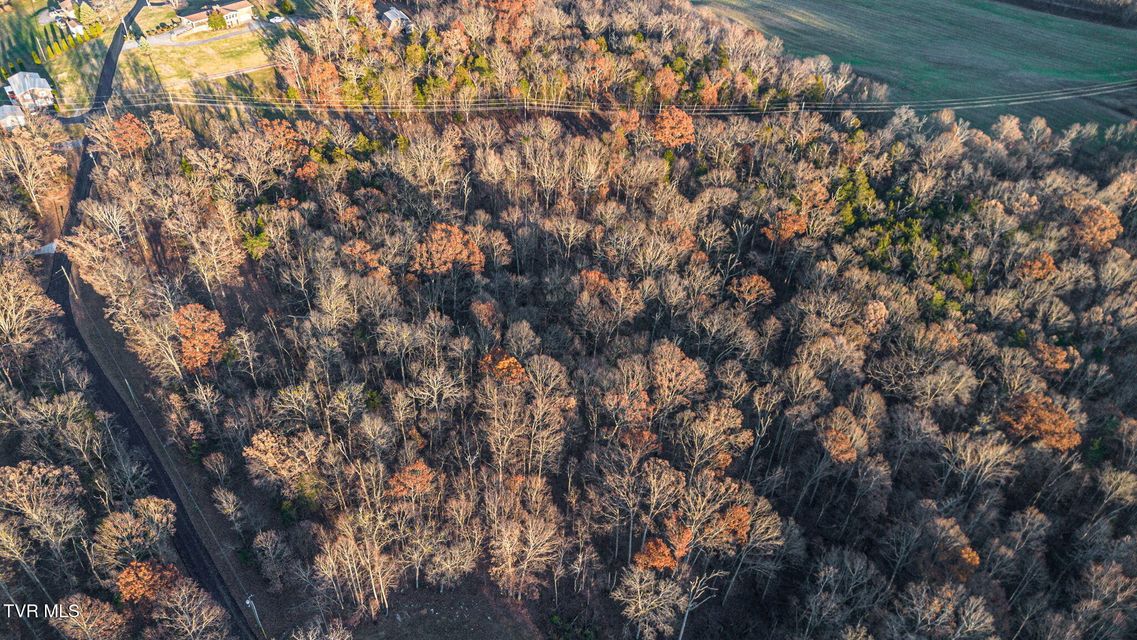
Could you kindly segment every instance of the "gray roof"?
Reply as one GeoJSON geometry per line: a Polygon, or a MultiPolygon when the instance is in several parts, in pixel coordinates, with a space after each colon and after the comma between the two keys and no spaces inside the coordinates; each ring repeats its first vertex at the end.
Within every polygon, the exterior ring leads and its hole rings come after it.
{"type": "Polygon", "coordinates": [[[399,9],[395,7],[391,7],[384,13],[384,17],[393,22],[400,20],[407,21],[409,22],[409,17],[399,9]]]}
{"type": "Polygon", "coordinates": [[[0,119],[4,119],[15,116],[20,117],[24,116],[22,108],[12,105],[0,105],[0,119]]]}
{"type": "Polygon", "coordinates": [[[8,84],[16,95],[20,95],[31,90],[41,89],[50,91],[51,87],[45,79],[37,73],[31,72],[21,72],[11,75],[8,79],[8,84]]]}

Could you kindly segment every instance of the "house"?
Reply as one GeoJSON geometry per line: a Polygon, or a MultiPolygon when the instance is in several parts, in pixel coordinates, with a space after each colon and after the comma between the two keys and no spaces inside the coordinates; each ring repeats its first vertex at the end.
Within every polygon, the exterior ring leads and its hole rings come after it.
{"type": "Polygon", "coordinates": [[[392,6],[382,15],[382,21],[391,33],[403,33],[413,26],[410,19],[404,12],[397,8],[392,6]]]}
{"type": "Polygon", "coordinates": [[[251,21],[254,16],[252,4],[246,0],[237,0],[237,1],[221,5],[211,5],[204,9],[189,15],[179,16],[183,30],[179,33],[187,33],[201,31],[208,29],[209,16],[214,12],[218,12],[223,16],[227,28],[231,28],[251,21]]]}
{"type": "Polygon", "coordinates": [[[12,105],[0,105],[0,129],[6,131],[10,131],[20,126],[26,126],[26,119],[23,111],[20,107],[12,105]]]}
{"type": "Polygon", "coordinates": [[[59,0],[58,5],[58,9],[51,11],[52,15],[59,17],[71,18],[73,19],[77,17],[77,11],[76,11],[78,4],[70,0],[59,0]]]}
{"type": "Polygon", "coordinates": [[[81,12],[85,14],[93,11],[89,4],[85,9],[79,0],[60,0],[57,7],[52,9],[50,14],[59,25],[60,27],[65,29],[73,36],[77,37],[85,34],[86,28],[79,19],[81,12]]]}
{"type": "Polygon", "coordinates": [[[49,11],[50,15],[58,20],[73,19],[78,20],[81,12],[94,11],[90,5],[85,8],[82,7],[83,3],[82,0],[58,0],[57,5],[49,11]]]}
{"type": "Polygon", "coordinates": [[[34,111],[44,108],[51,107],[54,103],[54,95],[48,82],[36,72],[18,72],[8,77],[8,85],[4,87],[10,102],[23,108],[28,111],[34,111]]]}
{"type": "Polygon", "coordinates": [[[218,7],[225,19],[227,28],[231,28],[235,26],[249,22],[254,18],[254,7],[252,3],[246,0],[239,0],[234,2],[218,7]]]}
{"type": "Polygon", "coordinates": [[[78,20],[68,18],[65,22],[66,27],[71,35],[77,37],[83,35],[86,29],[78,20]]]}

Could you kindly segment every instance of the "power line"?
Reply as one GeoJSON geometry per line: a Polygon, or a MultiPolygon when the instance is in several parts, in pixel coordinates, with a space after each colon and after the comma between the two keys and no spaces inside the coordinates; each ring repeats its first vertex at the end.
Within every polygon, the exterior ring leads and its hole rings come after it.
{"type": "MultiPolygon", "coordinates": [[[[1090,92],[1124,90],[1137,87],[1137,78],[1124,80],[1057,89],[962,98],[910,101],[876,101],[822,102],[798,101],[794,103],[804,108],[835,108],[839,109],[893,107],[907,106],[916,107],[959,104],[963,103],[1055,98],[1073,94],[1078,95],[1090,92]]],[[[116,96],[125,98],[165,96],[178,97],[215,97],[230,100],[252,101],[269,100],[279,103],[333,105],[339,102],[232,95],[219,96],[211,93],[188,91],[136,91],[132,92],[119,92],[116,96]]],[[[460,106],[464,104],[495,104],[536,105],[553,103],[563,105],[595,106],[597,101],[500,98],[485,98],[467,101],[449,98],[430,102],[432,106],[460,106]]],[[[411,101],[384,103],[383,107],[405,109],[422,108],[421,104],[411,101]]],[[[689,110],[712,110],[730,108],[695,105],[685,105],[689,110]]],[[[58,104],[80,104],[62,102],[58,104]]],[[[110,99],[100,97],[95,99],[110,99]]]]}
{"type": "MultiPolygon", "coordinates": [[[[630,104],[601,103],[596,101],[489,98],[466,101],[446,99],[424,104],[412,102],[387,103],[380,105],[350,105],[328,100],[304,100],[255,96],[219,95],[200,92],[144,91],[117,94],[129,105],[138,107],[159,106],[240,107],[256,109],[290,109],[309,112],[344,112],[398,114],[418,114],[449,113],[455,110],[485,112],[524,110],[551,112],[573,112],[612,113],[623,110],[655,111],[663,105],[652,105],[650,110],[630,104]]],[[[862,113],[887,113],[904,106],[920,111],[1016,106],[1105,95],[1137,89],[1137,78],[1071,88],[971,98],[900,102],[799,102],[769,107],[746,105],[705,106],[699,105],[679,105],[692,115],[754,115],[806,111],[837,113],[850,110],[862,113]]],[[[88,106],[73,102],[61,102],[56,105],[61,112],[78,113],[88,106]]]]}

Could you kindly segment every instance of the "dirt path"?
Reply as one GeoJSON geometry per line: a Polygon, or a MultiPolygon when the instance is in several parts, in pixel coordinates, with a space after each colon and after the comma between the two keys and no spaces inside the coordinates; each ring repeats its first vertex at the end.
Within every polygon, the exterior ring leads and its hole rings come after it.
{"type": "Polygon", "coordinates": [[[456,589],[440,593],[434,588],[412,589],[397,593],[392,599],[390,611],[378,622],[364,624],[354,630],[354,640],[534,640],[543,637],[522,604],[502,598],[489,583],[482,582],[483,576],[479,574],[469,579],[456,589]]]}

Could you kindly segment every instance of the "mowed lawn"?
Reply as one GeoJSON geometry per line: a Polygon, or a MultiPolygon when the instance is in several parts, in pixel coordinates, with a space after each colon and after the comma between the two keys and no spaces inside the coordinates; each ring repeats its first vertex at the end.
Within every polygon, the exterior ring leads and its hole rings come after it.
{"type": "Polygon", "coordinates": [[[120,61],[118,85],[125,91],[162,87],[168,89],[196,80],[200,80],[266,65],[269,61],[268,46],[262,31],[251,31],[231,38],[186,46],[151,46],[147,49],[137,48],[123,53],[120,61]]]}
{"type": "Polygon", "coordinates": [[[42,37],[42,30],[35,16],[42,10],[46,10],[46,0],[13,0],[6,10],[0,10],[0,61],[13,62],[18,59],[25,59],[31,63],[31,52],[35,50],[34,38],[38,36],[42,37]]]}
{"type": "Polygon", "coordinates": [[[102,35],[55,57],[45,63],[44,68],[58,96],[61,108],[82,110],[90,106],[91,99],[96,88],[106,54],[113,37],[114,29],[106,29],[102,35]]]}
{"type": "MultiPolygon", "coordinates": [[[[1137,31],[1055,16],[991,0],[694,0],[696,5],[707,6],[753,25],[767,35],[781,37],[788,53],[804,56],[827,54],[835,63],[848,62],[861,74],[890,84],[892,100],[915,101],[963,99],[1054,90],[1137,78],[1137,31]]],[[[1001,113],[1013,113],[1025,119],[1039,114],[1058,128],[1080,121],[1121,122],[1137,116],[1137,89],[1121,93],[1058,101],[957,110],[960,115],[982,126],[990,125],[1001,113]]]]}
{"type": "Polygon", "coordinates": [[[174,9],[169,6],[161,5],[162,6],[145,7],[140,11],[134,22],[138,29],[144,33],[156,28],[161,24],[173,25],[177,25],[179,20],[174,9]]]}

